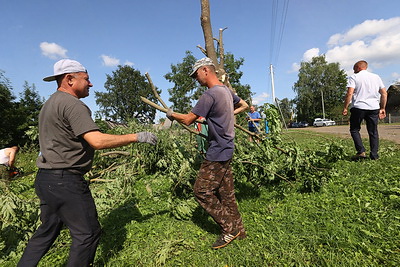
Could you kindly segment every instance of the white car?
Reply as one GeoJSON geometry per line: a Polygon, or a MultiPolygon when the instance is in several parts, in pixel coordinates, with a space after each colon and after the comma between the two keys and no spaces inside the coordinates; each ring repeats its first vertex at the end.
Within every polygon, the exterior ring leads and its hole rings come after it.
{"type": "Polygon", "coordinates": [[[328,119],[316,118],[313,123],[313,126],[317,127],[324,126],[329,126],[336,125],[335,121],[333,121],[328,119]]]}

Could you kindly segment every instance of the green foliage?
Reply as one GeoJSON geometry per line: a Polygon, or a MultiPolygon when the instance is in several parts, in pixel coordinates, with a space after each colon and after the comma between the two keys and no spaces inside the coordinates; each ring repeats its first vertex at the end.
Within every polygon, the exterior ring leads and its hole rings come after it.
{"type": "Polygon", "coordinates": [[[156,103],[156,99],[152,91],[150,84],[146,81],[146,77],[136,70],[129,66],[123,66],[119,65],[117,70],[112,72],[112,75],[106,75],[107,79],[104,86],[107,92],[95,92],[96,104],[99,105],[99,110],[96,114],[97,117],[101,117],[115,121],[122,122],[126,122],[135,119],[143,123],[153,123],[155,118],[155,110],[148,105],[141,101],[140,96],[144,97],[156,103]]]}
{"type": "MultiPolygon", "coordinates": [[[[130,121],[128,128],[116,128],[108,132],[118,134],[146,130],[155,131],[161,141],[154,147],[144,144],[134,144],[123,148],[97,151],[93,169],[86,177],[91,180],[91,190],[95,200],[103,230],[103,234],[95,259],[96,266],[320,266],[398,266],[400,262],[398,241],[400,237],[400,187],[399,148],[388,142],[381,142],[380,161],[353,162],[349,160],[353,147],[351,140],[304,131],[284,131],[278,136],[271,135],[260,143],[252,142],[241,132],[236,132],[235,151],[233,166],[238,203],[249,237],[244,240],[236,240],[226,248],[216,251],[209,248],[219,233],[218,227],[193,201],[192,185],[197,173],[201,159],[195,147],[195,138],[183,130],[177,129],[155,130],[130,121]],[[102,153],[112,151],[128,152],[128,156],[118,153],[106,156],[102,153]]],[[[33,174],[9,182],[0,195],[1,205],[8,205],[8,212],[1,213],[0,252],[0,266],[15,266],[30,235],[37,226],[38,219],[37,212],[39,204],[33,189],[33,174]]],[[[64,230],[41,263],[42,266],[64,266],[71,242],[68,231],[64,230]]],[[[22,150],[17,164],[23,164],[25,171],[35,170],[34,162],[38,152],[22,150]]],[[[266,106],[272,129],[279,130],[280,121],[276,119],[276,107],[266,106]]]]}
{"type": "Polygon", "coordinates": [[[38,91],[36,89],[34,84],[30,85],[26,82],[25,82],[23,91],[20,95],[20,99],[17,105],[16,115],[17,119],[16,136],[14,139],[18,144],[31,144],[38,145],[38,139],[36,135],[34,130],[38,128],[38,119],[41,107],[43,106],[44,100],[40,98],[38,91]]]}
{"type": "Polygon", "coordinates": [[[19,168],[24,169],[24,176],[20,176],[14,180],[0,180],[0,265],[2,265],[2,260],[7,255],[14,255],[21,244],[26,242],[38,224],[39,216],[37,208],[39,204],[34,197],[33,182],[35,168],[34,163],[38,152],[27,148],[23,147],[20,151],[18,155],[16,164],[19,168]]]}
{"type": "MultiPolygon", "coordinates": [[[[187,113],[192,109],[194,101],[197,101],[206,88],[195,82],[189,75],[191,73],[193,64],[197,61],[190,51],[186,51],[185,56],[182,62],[175,65],[171,65],[171,71],[164,76],[168,81],[174,84],[173,88],[168,89],[170,96],[169,101],[173,103],[171,107],[175,112],[187,113]]],[[[228,74],[230,83],[235,90],[238,96],[250,103],[252,94],[249,85],[241,85],[240,80],[243,74],[239,69],[243,64],[244,60],[243,58],[236,60],[232,54],[228,53],[225,56],[224,67],[227,74],[228,74]]]]}
{"type": "Polygon", "coordinates": [[[285,123],[287,124],[291,121],[293,120],[294,105],[294,101],[287,98],[283,98],[282,100],[278,100],[279,104],[279,107],[282,113],[285,123]]]}
{"type": "Polygon", "coordinates": [[[164,76],[166,80],[167,80],[175,85],[168,90],[170,96],[169,100],[172,104],[171,108],[175,111],[181,113],[187,113],[191,110],[192,106],[192,101],[198,99],[199,95],[204,91],[204,87],[197,87],[195,80],[188,75],[192,72],[192,67],[196,60],[190,51],[186,51],[182,62],[175,65],[171,64],[171,71],[164,76]]]}
{"type": "Polygon", "coordinates": [[[315,117],[322,117],[323,113],[322,106],[322,94],[323,92],[324,105],[326,117],[337,120],[341,117],[341,112],[338,106],[342,107],[343,103],[343,99],[346,92],[346,74],[340,67],[338,63],[327,63],[324,55],[315,57],[309,62],[301,62],[301,65],[298,76],[298,80],[294,85],[293,89],[297,95],[294,100],[296,104],[297,114],[298,121],[313,121],[315,117]]]}
{"type": "Polygon", "coordinates": [[[234,55],[230,53],[227,53],[224,58],[224,68],[229,78],[229,81],[231,85],[234,89],[237,95],[248,103],[252,102],[251,98],[254,93],[251,92],[251,88],[250,85],[246,84],[244,85],[240,83],[240,80],[243,74],[243,72],[239,70],[240,68],[244,63],[244,58],[235,59],[234,55]]]}
{"type": "Polygon", "coordinates": [[[13,102],[15,97],[12,93],[12,88],[9,80],[4,76],[4,72],[0,70],[0,109],[2,113],[0,124],[0,148],[10,144],[13,140],[13,129],[15,126],[13,122],[13,118],[15,113],[15,105],[13,102]]]}
{"type": "Polygon", "coordinates": [[[2,112],[2,116],[0,122],[0,147],[15,145],[21,146],[27,144],[31,144],[32,141],[26,133],[28,130],[38,126],[38,117],[43,101],[40,97],[36,89],[34,84],[30,85],[25,81],[23,92],[20,95],[20,100],[15,103],[15,97],[12,93],[12,88],[9,80],[5,77],[3,72],[0,69],[0,109],[2,112]]]}

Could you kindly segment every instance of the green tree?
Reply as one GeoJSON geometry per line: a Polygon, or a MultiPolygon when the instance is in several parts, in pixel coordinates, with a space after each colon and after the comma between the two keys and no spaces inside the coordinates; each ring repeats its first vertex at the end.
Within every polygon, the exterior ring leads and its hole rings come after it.
{"type": "Polygon", "coordinates": [[[289,100],[288,98],[284,98],[281,100],[279,100],[279,108],[282,113],[283,116],[286,123],[289,123],[293,118],[294,103],[293,100],[289,100]]]}
{"type": "Polygon", "coordinates": [[[241,66],[242,66],[244,62],[244,58],[240,58],[237,60],[235,59],[233,54],[229,53],[228,52],[225,56],[225,62],[224,67],[227,74],[228,74],[229,80],[232,86],[235,90],[238,96],[244,100],[248,103],[252,103],[252,96],[255,93],[251,92],[251,88],[250,85],[246,84],[244,85],[240,83],[240,79],[242,78],[243,74],[243,72],[239,70],[241,66]]]}
{"type": "Polygon", "coordinates": [[[12,138],[14,130],[14,123],[13,119],[15,112],[15,102],[14,104],[15,97],[12,92],[12,88],[9,79],[4,76],[4,71],[0,70],[0,109],[1,113],[0,128],[0,148],[10,144],[13,141],[12,138]]]}
{"type": "Polygon", "coordinates": [[[325,116],[336,120],[341,117],[341,112],[338,107],[343,105],[343,99],[346,92],[346,73],[340,68],[339,63],[327,63],[324,55],[315,57],[309,62],[302,62],[301,65],[298,76],[298,80],[294,85],[293,90],[298,94],[294,100],[296,105],[298,120],[311,121],[316,117],[322,117],[323,113],[322,102],[322,97],[324,101],[325,116]]]}
{"type": "MultiPolygon", "coordinates": [[[[164,76],[168,81],[174,84],[173,88],[168,89],[170,96],[169,100],[172,104],[171,108],[173,108],[176,112],[185,113],[189,112],[193,106],[194,101],[198,100],[201,94],[207,89],[195,82],[195,80],[188,76],[192,70],[192,65],[195,63],[196,59],[190,51],[186,51],[185,56],[182,62],[175,65],[171,65],[171,71],[164,76]]],[[[229,77],[229,80],[239,97],[249,102],[251,101],[252,92],[249,85],[243,85],[239,82],[243,74],[239,69],[242,64],[243,66],[244,59],[242,58],[236,60],[232,54],[228,53],[225,56],[225,70],[229,77]]]]}
{"type": "Polygon", "coordinates": [[[30,138],[25,134],[28,130],[33,128],[38,127],[38,119],[41,108],[44,102],[44,98],[41,98],[34,84],[30,85],[25,80],[24,86],[24,90],[20,94],[20,99],[17,103],[16,117],[16,121],[18,125],[16,128],[16,136],[13,138],[20,144],[24,144],[29,142],[30,138]]]}
{"type": "Polygon", "coordinates": [[[166,79],[170,82],[174,84],[174,86],[168,90],[170,96],[169,100],[172,104],[171,108],[175,111],[181,113],[188,113],[191,109],[193,100],[197,100],[199,96],[204,90],[204,88],[198,86],[195,82],[189,75],[191,73],[193,64],[195,63],[196,59],[190,51],[186,51],[182,62],[175,65],[171,64],[171,72],[167,73],[164,77],[166,79]]]}
{"type": "Polygon", "coordinates": [[[129,66],[123,66],[119,65],[117,70],[113,71],[112,75],[106,75],[107,79],[104,86],[107,92],[95,92],[96,103],[100,108],[96,115],[104,117],[111,120],[125,123],[133,119],[137,119],[140,123],[153,123],[155,118],[156,113],[155,109],[141,101],[140,96],[144,97],[154,102],[157,101],[153,93],[150,85],[147,81],[145,76],[141,75],[140,71],[136,70],[129,66]]]}

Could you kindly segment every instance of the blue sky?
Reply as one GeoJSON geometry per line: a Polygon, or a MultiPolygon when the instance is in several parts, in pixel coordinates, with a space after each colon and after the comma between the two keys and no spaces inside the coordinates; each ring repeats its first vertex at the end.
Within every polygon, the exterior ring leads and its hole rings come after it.
{"type": "MultiPolygon", "coordinates": [[[[189,49],[198,58],[204,57],[196,45],[205,46],[200,21],[200,0],[121,0],[107,1],[73,0],[65,2],[45,0],[0,0],[0,68],[11,82],[15,97],[21,92],[25,81],[35,85],[41,96],[47,99],[56,89],[56,84],[43,82],[42,78],[53,73],[53,63],[62,58],[70,58],[80,61],[88,70],[93,86],[90,97],[82,99],[94,112],[97,108],[93,91],[103,91],[106,75],[115,70],[117,65],[130,65],[143,73],[148,72],[156,86],[162,90],[162,99],[168,100],[168,91],[173,85],[167,82],[163,76],[170,71],[170,65],[179,63],[189,49]]],[[[346,72],[351,73],[352,65],[362,58],[369,62],[369,70],[379,74],[387,87],[400,79],[400,1],[394,0],[242,0],[210,0],[213,34],[218,37],[218,29],[228,27],[224,32],[225,51],[233,53],[236,58],[243,57],[245,61],[240,70],[244,73],[241,83],[250,85],[254,94],[254,105],[272,101],[269,65],[274,65],[275,94],[278,99],[295,97],[292,87],[297,80],[298,70],[301,61],[306,61],[316,55],[325,54],[329,62],[338,62],[346,72]]]]}

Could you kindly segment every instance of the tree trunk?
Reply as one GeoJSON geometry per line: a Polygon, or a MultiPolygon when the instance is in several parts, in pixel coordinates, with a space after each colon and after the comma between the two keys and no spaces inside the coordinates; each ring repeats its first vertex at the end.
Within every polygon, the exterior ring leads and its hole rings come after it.
{"type": "Polygon", "coordinates": [[[200,48],[203,52],[208,57],[213,61],[215,65],[218,78],[222,82],[236,94],[236,90],[230,85],[229,78],[225,71],[224,66],[224,50],[223,46],[222,33],[226,28],[219,30],[219,38],[217,41],[219,46],[220,56],[220,62],[218,62],[216,50],[214,44],[214,39],[212,31],[210,11],[210,7],[209,0],[201,0],[201,17],[200,17],[205,43],[205,50],[200,48]]]}
{"type": "Polygon", "coordinates": [[[219,65],[217,58],[216,50],[215,50],[211,24],[210,9],[209,0],[201,0],[201,17],[200,17],[205,43],[206,52],[206,56],[212,59],[214,63],[218,70],[220,66],[219,65]]]}

